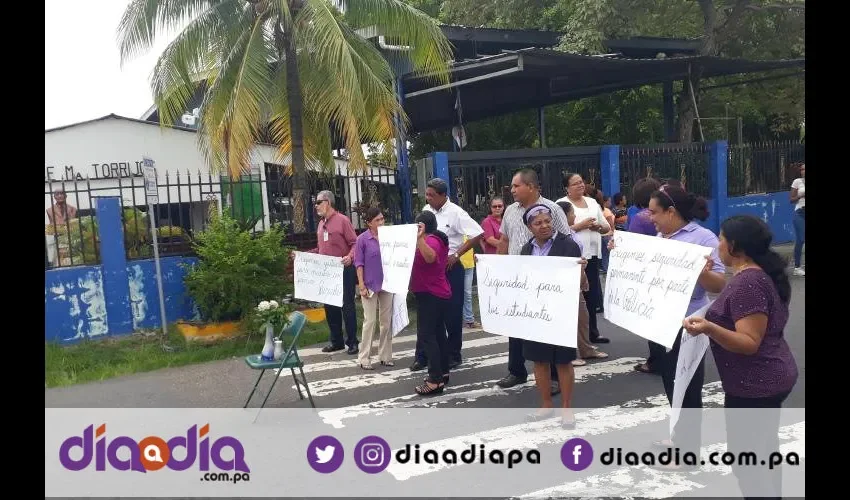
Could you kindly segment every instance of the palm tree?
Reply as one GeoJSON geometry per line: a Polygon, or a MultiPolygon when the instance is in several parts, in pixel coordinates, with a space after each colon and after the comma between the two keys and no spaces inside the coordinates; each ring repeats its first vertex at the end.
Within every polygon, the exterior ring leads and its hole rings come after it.
{"type": "Polygon", "coordinates": [[[447,82],[451,46],[434,20],[400,0],[131,0],[118,27],[118,42],[122,64],[151,48],[157,37],[185,25],[160,56],[151,77],[152,92],[163,124],[175,123],[199,87],[205,89],[198,135],[202,152],[214,171],[227,171],[235,178],[248,169],[251,147],[260,139],[270,140],[278,147],[280,158],[291,157],[294,231],[306,232],[306,167],[332,166],[332,137],[342,141],[349,155],[349,168],[356,170],[367,167],[361,144],[394,137],[396,117],[403,129],[409,121],[392,93],[393,72],[379,50],[356,32],[363,28],[383,35],[397,44],[410,47],[406,53],[413,70],[438,82],[447,82]]]}

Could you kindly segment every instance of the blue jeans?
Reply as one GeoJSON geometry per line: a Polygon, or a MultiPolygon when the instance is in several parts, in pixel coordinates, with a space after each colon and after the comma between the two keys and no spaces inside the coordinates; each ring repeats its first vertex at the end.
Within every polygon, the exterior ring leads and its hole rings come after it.
{"type": "Polygon", "coordinates": [[[464,322],[469,323],[474,322],[474,315],[472,305],[472,287],[475,269],[474,268],[464,269],[464,303],[463,310],[464,322]]]}
{"type": "Polygon", "coordinates": [[[795,211],[793,220],[793,224],[795,229],[795,235],[796,237],[794,251],[794,260],[795,268],[799,268],[801,264],[803,247],[805,242],[805,216],[800,214],[799,211],[795,211]]]}

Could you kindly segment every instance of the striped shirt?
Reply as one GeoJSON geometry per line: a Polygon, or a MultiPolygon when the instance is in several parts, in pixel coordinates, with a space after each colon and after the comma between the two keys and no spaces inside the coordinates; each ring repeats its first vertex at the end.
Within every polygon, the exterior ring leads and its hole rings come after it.
{"type": "MultiPolygon", "coordinates": [[[[520,202],[514,202],[505,209],[500,228],[500,233],[506,235],[509,243],[508,254],[513,255],[520,255],[522,248],[533,236],[523,220],[523,215],[527,209],[518,204],[520,202]]],[[[535,204],[541,204],[546,206],[552,211],[553,217],[553,229],[556,231],[572,237],[574,233],[570,227],[563,209],[554,202],[541,196],[536,202],[529,204],[529,207],[535,204]]]]}

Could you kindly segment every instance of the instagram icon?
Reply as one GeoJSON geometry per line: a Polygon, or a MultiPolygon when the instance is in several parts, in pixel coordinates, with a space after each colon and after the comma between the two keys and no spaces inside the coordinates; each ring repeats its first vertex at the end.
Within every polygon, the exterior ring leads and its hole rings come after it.
{"type": "Polygon", "coordinates": [[[367,436],[359,441],[354,450],[354,456],[356,464],[363,472],[374,474],[384,471],[389,465],[391,454],[391,450],[387,442],[378,436],[367,436]]]}

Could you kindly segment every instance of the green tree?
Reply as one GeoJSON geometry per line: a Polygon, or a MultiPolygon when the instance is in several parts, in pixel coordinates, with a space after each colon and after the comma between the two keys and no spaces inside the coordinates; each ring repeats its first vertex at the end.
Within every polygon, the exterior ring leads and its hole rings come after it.
{"type": "Polygon", "coordinates": [[[293,219],[295,232],[306,231],[306,164],[331,167],[331,137],[340,137],[345,144],[352,170],[362,169],[368,164],[360,144],[385,140],[394,136],[394,115],[399,114],[406,125],[407,120],[392,91],[393,71],[377,49],[356,32],[364,28],[392,38],[396,44],[411,46],[407,53],[414,69],[438,82],[447,82],[451,47],[434,20],[400,0],[365,0],[334,2],[330,0],[131,0],[117,29],[122,63],[150,49],[158,37],[180,25],[184,27],[159,57],[150,82],[162,123],[174,123],[202,82],[206,82],[198,138],[211,166],[238,177],[248,166],[252,147],[258,139],[269,137],[279,149],[282,157],[291,156],[294,206],[293,219]]]}

